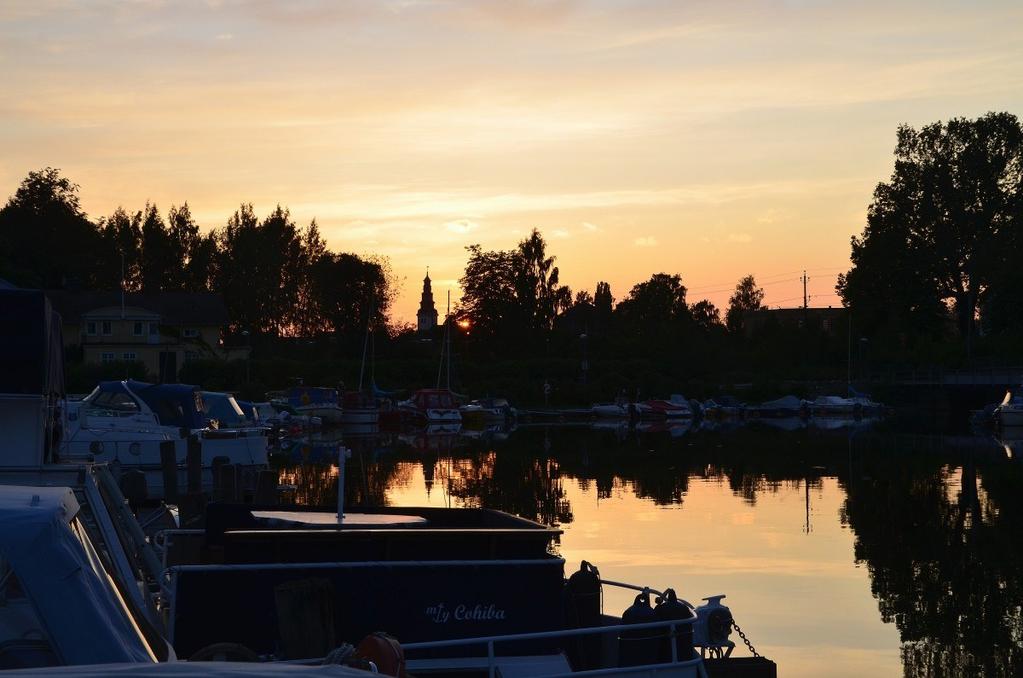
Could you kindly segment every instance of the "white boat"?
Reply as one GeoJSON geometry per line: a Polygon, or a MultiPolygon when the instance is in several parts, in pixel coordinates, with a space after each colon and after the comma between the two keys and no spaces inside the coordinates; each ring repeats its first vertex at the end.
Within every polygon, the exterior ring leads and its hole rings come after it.
{"type": "Polygon", "coordinates": [[[1003,400],[995,410],[994,416],[999,425],[1003,427],[1014,427],[1023,426],[1023,396],[1013,395],[1011,391],[1007,391],[1003,400]]]}
{"type": "Polygon", "coordinates": [[[506,399],[498,398],[484,398],[473,400],[469,403],[460,407],[463,420],[480,424],[497,424],[504,423],[517,416],[516,410],[512,408],[506,399]]]}
{"type": "Polygon", "coordinates": [[[372,395],[362,391],[348,391],[343,394],[342,399],[341,423],[346,426],[359,426],[374,425],[379,422],[380,408],[376,399],[372,395]]]}
{"type": "Polygon", "coordinates": [[[461,424],[462,418],[454,393],[448,389],[439,388],[435,389],[421,389],[417,391],[407,400],[398,403],[399,410],[406,415],[420,422],[425,422],[435,424],[461,424]]]}
{"type": "Polygon", "coordinates": [[[802,416],[807,410],[806,403],[796,396],[791,395],[764,402],[748,409],[748,414],[755,417],[768,418],[796,418],[802,416]]]}
{"type": "Polygon", "coordinates": [[[861,405],[852,399],[838,396],[819,396],[812,401],[806,401],[805,404],[811,416],[818,417],[853,416],[861,411],[861,405]]]}
{"type": "MultiPolygon", "coordinates": [[[[83,400],[67,402],[66,434],[60,446],[60,456],[65,459],[117,463],[122,469],[137,468],[147,472],[148,485],[154,496],[160,496],[163,484],[161,474],[164,450],[173,449],[177,464],[185,465],[190,441],[199,446],[205,485],[211,484],[213,461],[221,456],[230,464],[245,467],[262,467],[267,464],[268,446],[266,430],[260,427],[234,428],[216,428],[210,425],[201,392],[194,386],[175,384],[154,385],[135,381],[103,382],[83,400]]],[[[235,402],[232,407],[242,413],[235,402]]]]}
{"type": "Polygon", "coordinates": [[[591,410],[592,414],[599,418],[630,418],[630,413],[628,405],[617,403],[600,403],[592,405],[591,410]]]}
{"type": "Polygon", "coordinates": [[[682,395],[673,394],[670,399],[652,399],[636,403],[635,408],[639,417],[645,419],[689,419],[693,417],[693,411],[688,401],[682,395]]]}
{"type": "Polygon", "coordinates": [[[295,386],[285,391],[269,393],[267,395],[274,407],[279,410],[302,416],[317,417],[325,424],[338,425],[343,423],[342,415],[343,411],[338,398],[338,391],[332,388],[320,387],[295,386]]]}

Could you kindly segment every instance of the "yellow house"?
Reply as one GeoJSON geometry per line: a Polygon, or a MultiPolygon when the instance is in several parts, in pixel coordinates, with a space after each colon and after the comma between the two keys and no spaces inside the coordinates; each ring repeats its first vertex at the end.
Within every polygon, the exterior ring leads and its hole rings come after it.
{"type": "Polygon", "coordinates": [[[141,362],[149,373],[164,382],[175,382],[182,363],[205,358],[245,358],[248,353],[248,347],[224,348],[220,333],[228,324],[227,310],[220,295],[209,293],[166,292],[145,294],[131,293],[122,296],[120,292],[68,291],[47,291],[54,309],[62,316],[65,348],[79,347],[86,363],[118,362],[141,362]]]}

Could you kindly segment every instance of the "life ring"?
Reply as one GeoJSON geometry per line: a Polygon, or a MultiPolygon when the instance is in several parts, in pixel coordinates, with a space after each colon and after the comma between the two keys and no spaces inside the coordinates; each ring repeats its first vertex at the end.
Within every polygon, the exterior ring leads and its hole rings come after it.
{"type": "Polygon", "coordinates": [[[383,632],[375,632],[362,639],[356,648],[355,657],[372,662],[380,674],[401,678],[407,678],[406,665],[404,654],[400,644],[397,639],[383,632]]]}

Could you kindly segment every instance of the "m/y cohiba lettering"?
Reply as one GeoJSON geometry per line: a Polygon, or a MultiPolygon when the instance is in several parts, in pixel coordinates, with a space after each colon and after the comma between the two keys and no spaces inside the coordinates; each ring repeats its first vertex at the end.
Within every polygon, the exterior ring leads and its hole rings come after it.
{"type": "Polygon", "coordinates": [[[457,605],[453,612],[442,603],[426,607],[426,616],[435,623],[448,623],[453,615],[456,621],[489,621],[493,620],[502,621],[506,619],[506,611],[493,604],[486,605],[476,604],[472,606],[464,604],[457,605]]]}

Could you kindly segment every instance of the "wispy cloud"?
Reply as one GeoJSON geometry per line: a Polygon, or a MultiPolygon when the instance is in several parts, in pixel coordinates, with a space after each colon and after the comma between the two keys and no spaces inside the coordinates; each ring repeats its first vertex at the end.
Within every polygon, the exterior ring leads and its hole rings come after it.
{"type": "Polygon", "coordinates": [[[467,234],[479,228],[479,224],[468,219],[458,219],[446,223],[445,228],[451,232],[461,234],[467,234]]]}
{"type": "Polygon", "coordinates": [[[658,243],[657,239],[651,236],[644,236],[634,240],[634,245],[638,247],[655,247],[658,243]]]}
{"type": "Polygon", "coordinates": [[[746,233],[730,233],[727,238],[728,242],[742,244],[747,244],[752,242],[753,238],[750,234],[746,233]]]}

